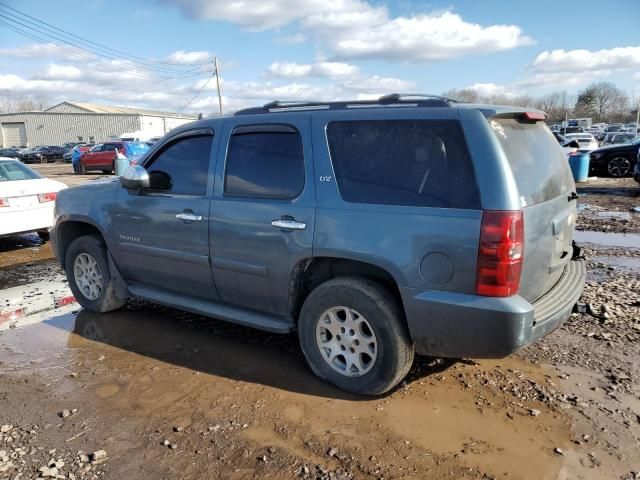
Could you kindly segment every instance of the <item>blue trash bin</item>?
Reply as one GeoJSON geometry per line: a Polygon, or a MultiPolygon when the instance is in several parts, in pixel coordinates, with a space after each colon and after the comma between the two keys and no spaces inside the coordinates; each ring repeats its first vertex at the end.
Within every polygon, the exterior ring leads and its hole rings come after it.
{"type": "Polygon", "coordinates": [[[572,172],[573,176],[575,182],[586,182],[588,179],[590,158],[588,152],[576,152],[569,155],[569,165],[572,172]]]}

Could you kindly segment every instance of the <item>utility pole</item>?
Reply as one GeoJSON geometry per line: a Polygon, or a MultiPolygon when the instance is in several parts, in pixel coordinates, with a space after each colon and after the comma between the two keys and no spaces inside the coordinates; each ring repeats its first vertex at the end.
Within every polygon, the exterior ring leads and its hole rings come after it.
{"type": "Polygon", "coordinates": [[[218,96],[219,104],[219,112],[221,116],[223,114],[222,101],[220,83],[220,78],[217,59],[217,55],[215,58],[214,56],[214,61],[215,75],[216,79],[218,96]]]}

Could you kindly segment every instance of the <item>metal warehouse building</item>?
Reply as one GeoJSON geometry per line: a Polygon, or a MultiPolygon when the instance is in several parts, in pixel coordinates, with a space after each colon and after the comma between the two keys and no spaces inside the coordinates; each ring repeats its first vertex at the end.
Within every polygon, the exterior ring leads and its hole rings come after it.
{"type": "Polygon", "coordinates": [[[161,136],[177,126],[195,120],[196,117],[183,114],[86,103],[63,102],[43,111],[0,114],[0,145],[4,147],[21,146],[60,145],[67,142],[100,142],[126,133],[137,132],[142,139],[161,136]]]}

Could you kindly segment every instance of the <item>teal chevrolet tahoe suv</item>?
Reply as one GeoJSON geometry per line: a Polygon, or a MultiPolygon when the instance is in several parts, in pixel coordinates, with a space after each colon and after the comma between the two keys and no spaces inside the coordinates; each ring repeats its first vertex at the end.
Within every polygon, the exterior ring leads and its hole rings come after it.
{"type": "Polygon", "coordinates": [[[69,188],[58,195],[52,237],[57,257],[65,269],[73,292],[81,306],[97,313],[118,309],[131,296],[275,333],[297,332],[307,363],[318,376],[347,391],[372,395],[385,393],[399,383],[409,371],[415,354],[449,357],[501,358],[554,330],[566,320],[581,295],[585,277],[584,261],[572,240],[577,215],[575,186],[566,159],[539,111],[512,107],[465,104],[437,96],[390,94],[373,101],[313,102],[274,102],[229,116],[201,120],[176,128],[156,144],[120,177],[69,188]]]}

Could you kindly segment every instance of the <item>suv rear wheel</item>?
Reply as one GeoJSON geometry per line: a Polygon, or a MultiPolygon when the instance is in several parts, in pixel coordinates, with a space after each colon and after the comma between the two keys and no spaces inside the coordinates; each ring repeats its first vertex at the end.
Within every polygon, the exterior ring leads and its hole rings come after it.
{"type": "Polygon", "coordinates": [[[379,284],[367,279],[355,277],[342,277],[327,281],[316,288],[305,300],[299,319],[299,338],[303,352],[310,367],[316,375],[344,390],[359,394],[378,395],[386,392],[398,384],[407,374],[413,362],[414,348],[405,325],[401,308],[388,291],[379,284]]]}
{"type": "Polygon", "coordinates": [[[111,280],[106,248],[102,240],[97,235],[86,235],[75,239],[68,248],[65,258],[65,268],[70,288],[79,304],[86,309],[98,313],[102,313],[118,309],[126,302],[116,297],[111,280]]]}

